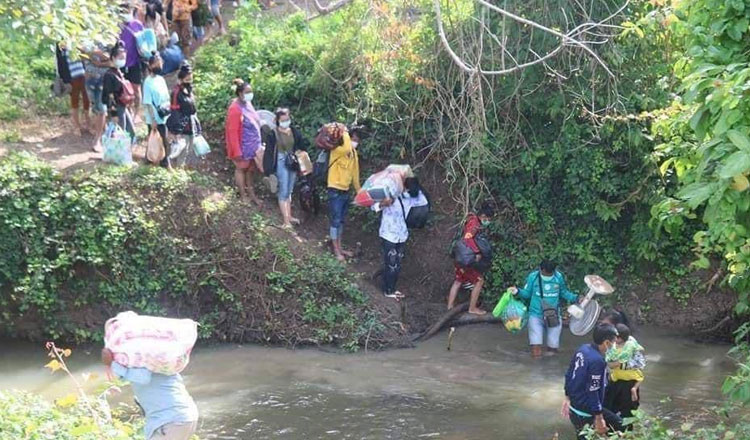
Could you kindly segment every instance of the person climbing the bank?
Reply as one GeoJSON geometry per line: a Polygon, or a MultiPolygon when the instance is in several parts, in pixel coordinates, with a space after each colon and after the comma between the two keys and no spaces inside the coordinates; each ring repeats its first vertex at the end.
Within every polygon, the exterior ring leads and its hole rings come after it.
{"type": "Polygon", "coordinates": [[[194,136],[200,132],[201,128],[197,118],[197,112],[193,84],[192,66],[185,60],[180,67],[177,76],[179,81],[173,89],[171,97],[170,115],[166,120],[167,130],[177,137],[177,142],[171,146],[170,162],[172,166],[183,166],[188,162],[188,158],[194,158],[193,143],[194,136]],[[179,147],[179,151],[174,150],[179,147]]]}
{"type": "Polygon", "coordinates": [[[101,103],[108,108],[109,111],[113,111],[117,113],[118,125],[128,133],[129,133],[133,142],[135,141],[135,131],[133,118],[128,107],[135,101],[135,93],[134,88],[130,82],[124,77],[120,69],[125,66],[127,54],[123,43],[119,40],[112,48],[110,52],[110,67],[104,75],[102,79],[102,84],[101,103]]]}
{"type": "MultiPolygon", "coordinates": [[[[471,286],[469,313],[479,315],[485,315],[486,311],[478,307],[477,304],[484,282],[484,278],[481,272],[474,268],[461,266],[457,263],[454,263],[455,274],[453,283],[449,292],[448,301],[448,310],[453,308],[459,290],[465,285],[471,286]]],[[[494,208],[489,203],[485,203],[476,214],[470,214],[465,223],[460,240],[463,240],[468,247],[474,252],[476,261],[479,262],[483,257],[480,249],[476,241],[477,236],[483,228],[488,226],[494,214],[494,208]]]]}
{"type": "Polygon", "coordinates": [[[85,69],[83,61],[79,59],[75,60],[71,59],[70,51],[65,42],[61,42],[57,45],[56,52],[57,72],[64,83],[70,84],[71,90],[70,95],[71,117],[74,126],[77,132],[82,136],[91,134],[89,114],[90,106],[89,96],[86,91],[85,82],[85,69]],[[84,125],[80,121],[79,108],[82,104],[82,113],[84,117],[84,125]]]}
{"type": "Polygon", "coordinates": [[[115,361],[113,353],[108,348],[103,348],[101,354],[102,363],[111,369],[112,373],[123,380],[130,382],[136,402],[143,412],[145,417],[145,440],[189,440],[197,429],[199,413],[196,404],[184,386],[183,379],[180,374],[168,375],[154,373],[145,368],[128,368],[115,361]]]}
{"type": "Polygon", "coordinates": [[[604,435],[612,431],[623,432],[622,419],[604,406],[604,398],[607,385],[608,368],[605,359],[605,354],[616,346],[617,332],[616,328],[609,324],[600,324],[593,330],[593,344],[585,344],[578,348],[572,358],[565,376],[565,383],[564,388],[565,396],[560,414],[572,423],[575,429],[579,440],[587,439],[584,428],[593,425],[594,430],[600,435],[604,435]]]}
{"type": "Polygon", "coordinates": [[[278,108],[275,112],[275,128],[267,132],[265,139],[266,148],[265,153],[275,156],[275,174],[277,178],[278,186],[277,195],[279,208],[282,215],[284,229],[290,229],[295,225],[300,224],[300,220],[292,216],[292,196],[299,167],[297,160],[296,152],[306,150],[308,142],[304,138],[298,128],[292,126],[291,114],[289,108],[278,108]]]}
{"type": "Polygon", "coordinates": [[[170,148],[167,133],[166,120],[169,116],[170,111],[170,95],[168,87],[165,80],[161,75],[162,65],[162,60],[158,52],[154,52],[148,62],[148,75],[143,84],[143,97],[142,102],[144,106],[144,118],[147,125],[149,136],[152,131],[158,131],[162,139],[166,155],[160,164],[162,167],[171,168],[169,156],[170,152],[170,148]]]}
{"type": "Polygon", "coordinates": [[[138,12],[138,8],[131,7],[128,3],[122,4],[122,18],[120,39],[123,43],[126,54],[125,64],[121,69],[124,76],[133,86],[135,97],[131,110],[134,119],[134,123],[138,123],[140,119],[140,113],[142,74],[142,64],[136,40],[136,34],[144,29],[143,23],[135,17],[138,12]]]}
{"type": "Polygon", "coordinates": [[[373,211],[382,213],[379,231],[383,254],[383,267],[382,272],[383,284],[382,289],[385,296],[399,301],[405,295],[395,288],[400,274],[406,241],[408,240],[409,234],[406,219],[412,206],[423,206],[429,203],[416,177],[407,177],[404,182],[405,189],[404,193],[396,199],[387,198],[371,207],[373,211]]]}
{"type": "Polygon", "coordinates": [[[329,216],[330,223],[329,234],[333,253],[340,262],[345,262],[347,257],[353,257],[353,253],[344,250],[342,243],[342,237],[345,220],[348,213],[351,200],[350,191],[352,187],[357,193],[360,189],[359,160],[356,148],[360,139],[358,130],[354,129],[350,132],[344,124],[338,123],[330,123],[323,126],[316,137],[316,145],[329,152],[329,156],[327,168],[327,185],[329,216]]]}
{"type": "MultiPolygon", "coordinates": [[[[627,325],[620,323],[615,326],[618,332],[617,344],[616,348],[608,352],[606,357],[610,370],[610,381],[605,392],[604,406],[608,409],[624,419],[633,417],[633,412],[640,407],[640,387],[644,379],[643,369],[646,365],[646,359],[644,353],[644,349],[632,335],[631,330],[627,325]]],[[[626,429],[631,430],[633,425],[627,425],[626,429]]]]}
{"type": "Polygon", "coordinates": [[[556,264],[548,260],[543,260],[538,270],[532,271],[527,277],[524,288],[511,287],[512,291],[523,299],[529,302],[528,334],[532,357],[537,358],[542,357],[542,347],[546,334],[547,355],[555,355],[559,349],[562,326],[562,320],[560,312],[560,298],[572,303],[578,302],[578,295],[569,290],[563,274],[556,269],[556,264]]]}
{"type": "Polygon", "coordinates": [[[254,95],[251,85],[240,78],[233,80],[233,89],[236,97],[231,103],[228,109],[225,125],[225,134],[227,157],[235,164],[235,182],[241,198],[245,202],[252,202],[260,207],[261,203],[255,193],[253,183],[253,175],[258,168],[256,164],[256,157],[261,147],[261,120],[252,103],[254,95]]]}

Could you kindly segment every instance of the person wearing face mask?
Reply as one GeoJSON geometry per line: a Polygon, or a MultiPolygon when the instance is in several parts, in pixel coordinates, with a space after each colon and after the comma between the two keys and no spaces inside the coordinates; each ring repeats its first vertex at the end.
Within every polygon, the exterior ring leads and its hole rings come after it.
{"type": "Polygon", "coordinates": [[[560,299],[573,303],[578,301],[579,297],[568,289],[565,279],[562,273],[556,270],[556,264],[548,260],[542,260],[539,269],[530,273],[523,288],[512,287],[513,293],[530,302],[529,307],[528,331],[532,357],[539,358],[542,354],[542,347],[546,332],[547,350],[548,355],[556,354],[559,348],[562,328],[562,320],[560,316],[560,299]],[[551,325],[549,321],[554,321],[556,316],[556,324],[551,325]]]}
{"type": "MultiPolygon", "coordinates": [[[[469,313],[479,315],[487,314],[485,310],[479,308],[477,304],[483,285],[484,279],[482,273],[476,269],[471,267],[464,267],[454,264],[455,272],[454,282],[451,287],[448,298],[448,310],[453,308],[457,295],[462,286],[467,285],[473,286],[470,297],[469,313]]],[[[491,219],[494,215],[494,208],[488,203],[484,203],[477,214],[470,214],[465,223],[463,230],[462,239],[470,249],[474,252],[476,261],[479,262],[483,257],[480,249],[475,239],[482,229],[487,227],[490,223],[491,219]]]]}
{"type": "MultiPolygon", "coordinates": [[[[174,157],[170,157],[171,166],[184,166],[189,156],[194,157],[192,152],[193,148],[193,137],[202,130],[197,118],[197,113],[194,93],[192,84],[193,80],[192,67],[187,61],[184,61],[181,66],[177,75],[179,82],[173,89],[171,100],[171,112],[166,121],[169,132],[177,136],[179,141],[184,142],[184,149],[174,157]]],[[[174,156],[174,152],[169,156],[174,156]]]]}
{"type": "Polygon", "coordinates": [[[416,177],[406,177],[404,184],[406,191],[396,200],[388,198],[370,207],[373,211],[382,213],[379,231],[383,254],[383,268],[382,273],[383,283],[382,288],[384,296],[398,301],[405,296],[395,288],[400,274],[404,252],[405,244],[408,239],[409,235],[406,219],[412,206],[423,206],[428,204],[427,197],[423,191],[416,177]]]}
{"type": "Polygon", "coordinates": [[[143,23],[135,17],[139,10],[131,7],[129,4],[123,4],[122,9],[122,19],[120,39],[123,43],[126,53],[126,57],[124,66],[120,67],[125,78],[133,85],[135,96],[135,100],[132,107],[134,119],[138,121],[141,98],[142,68],[141,58],[139,54],[135,35],[144,29],[143,23]]]}
{"type": "Polygon", "coordinates": [[[133,119],[128,107],[135,101],[135,94],[133,86],[123,75],[121,69],[125,66],[126,60],[126,51],[122,42],[118,41],[112,48],[110,52],[111,66],[103,76],[102,81],[102,86],[101,103],[109,109],[115,109],[112,111],[117,113],[118,121],[118,125],[129,133],[132,139],[135,140],[135,132],[133,119]]]}
{"type": "Polygon", "coordinates": [[[144,118],[147,125],[149,135],[153,130],[157,130],[162,138],[166,154],[160,165],[166,168],[171,168],[169,156],[170,152],[169,144],[167,136],[166,120],[169,115],[170,107],[170,94],[165,79],[161,76],[162,64],[162,60],[158,52],[153,52],[148,62],[148,75],[143,84],[143,97],[142,101],[145,109],[144,114],[144,118]]]}
{"type": "Polygon", "coordinates": [[[561,411],[561,415],[572,423],[580,440],[587,439],[584,428],[592,425],[598,434],[604,435],[611,431],[622,432],[623,428],[622,419],[604,406],[605,393],[608,383],[608,368],[605,355],[615,349],[618,333],[616,328],[610,324],[599,324],[593,331],[593,344],[583,344],[575,353],[566,372],[564,389],[565,395],[561,411]]]}
{"type": "Polygon", "coordinates": [[[261,148],[261,120],[252,103],[254,95],[251,85],[243,80],[238,78],[233,81],[233,87],[236,98],[232,102],[228,108],[225,126],[225,140],[227,156],[235,165],[235,181],[242,200],[246,202],[252,202],[259,206],[261,202],[254,193],[253,178],[254,170],[258,169],[256,156],[261,148]]]}
{"type": "Polygon", "coordinates": [[[277,193],[279,208],[282,215],[284,228],[289,229],[295,224],[300,224],[299,220],[292,216],[291,200],[299,167],[291,168],[287,165],[293,165],[297,162],[287,160],[287,156],[294,155],[296,151],[306,151],[307,142],[297,128],[291,126],[292,121],[289,108],[278,108],[275,112],[275,118],[276,128],[270,131],[266,137],[266,154],[274,155],[276,160],[275,168],[278,185],[277,193]]]}

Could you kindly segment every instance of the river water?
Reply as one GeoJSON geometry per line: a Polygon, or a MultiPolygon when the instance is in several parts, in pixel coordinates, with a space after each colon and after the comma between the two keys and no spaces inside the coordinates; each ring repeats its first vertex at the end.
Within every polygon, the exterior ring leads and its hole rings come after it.
{"type": "MultiPolygon", "coordinates": [[[[562,394],[563,375],[575,347],[590,340],[564,333],[561,355],[533,362],[528,355],[525,333],[512,336],[500,327],[487,325],[457,328],[451,351],[446,351],[446,332],[411,349],[351,354],[330,353],[313,349],[296,350],[232,345],[197,347],[184,374],[187,386],[201,410],[200,438],[211,439],[521,439],[545,440],[559,432],[560,440],[574,437],[571,426],[558,415],[562,394]]],[[[719,402],[721,381],[734,367],[726,355],[729,346],[700,344],[656,329],[643,329],[636,335],[647,351],[649,362],[642,391],[645,409],[675,421],[719,402]]],[[[59,373],[52,375],[42,367],[47,361],[42,345],[5,343],[0,363],[0,389],[14,388],[35,391],[53,399],[70,392],[68,379],[59,373]]],[[[76,350],[71,359],[71,370],[104,372],[96,362],[98,354],[76,350]]],[[[131,399],[126,390],[123,399],[131,399]]]]}

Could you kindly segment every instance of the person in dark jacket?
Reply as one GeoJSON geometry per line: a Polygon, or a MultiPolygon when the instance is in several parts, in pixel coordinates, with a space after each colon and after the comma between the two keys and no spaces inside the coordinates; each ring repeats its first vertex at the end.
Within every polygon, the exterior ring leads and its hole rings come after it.
{"type": "Polygon", "coordinates": [[[277,158],[274,164],[278,185],[278,203],[283,219],[283,227],[289,229],[294,224],[300,224],[299,220],[292,216],[291,205],[292,195],[299,169],[290,169],[286,164],[287,155],[293,154],[297,151],[305,151],[308,143],[304,138],[298,128],[292,126],[291,114],[289,108],[278,108],[275,112],[275,118],[276,128],[270,131],[266,139],[266,149],[265,154],[277,158]]]}
{"type": "Polygon", "coordinates": [[[125,65],[127,54],[123,43],[119,40],[112,48],[110,52],[111,65],[108,71],[103,75],[102,82],[102,92],[101,96],[102,104],[108,108],[112,107],[116,110],[118,117],[118,124],[131,135],[132,139],[135,140],[134,120],[128,108],[135,98],[134,94],[134,90],[129,82],[123,75],[120,69],[125,65]],[[122,100],[131,100],[129,103],[122,100]],[[127,93],[127,88],[129,88],[130,93],[127,93]]]}
{"type": "Polygon", "coordinates": [[[170,133],[174,134],[178,140],[180,150],[173,152],[170,158],[172,165],[181,166],[185,164],[189,155],[191,155],[193,140],[195,135],[199,134],[201,130],[200,125],[197,119],[197,113],[192,83],[193,77],[192,72],[192,68],[186,60],[181,66],[177,76],[178,76],[179,83],[173,89],[171,101],[171,113],[167,121],[167,127],[170,133]]]}
{"type": "Polygon", "coordinates": [[[615,327],[609,324],[599,324],[593,331],[593,344],[584,344],[575,352],[565,376],[565,397],[561,412],[564,417],[569,419],[574,426],[579,440],[586,440],[585,427],[592,425],[597,433],[603,435],[610,431],[623,432],[623,427],[621,418],[604,407],[605,392],[607,385],[608,369],[604,354],[615,347],[618,333],[615,327]]]}

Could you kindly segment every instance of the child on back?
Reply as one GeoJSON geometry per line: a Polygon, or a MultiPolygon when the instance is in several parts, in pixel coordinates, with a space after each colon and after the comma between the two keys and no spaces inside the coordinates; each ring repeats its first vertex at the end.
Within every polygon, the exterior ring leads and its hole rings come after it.
{"type": "Polygon", "coordinates": [[[629,327],[624,324],[616,324],[618,335],[616,348],[607,353],[606,358],[610,368],[610,382],[607,387],[605,395],[605,407],[615,413],[620,415],[623,419],[633,416],[633,411],[639,407],[640,397],[640,386],[644,378],[643,369],[646,363],[644,349],[632,335],[629,327]]]}

